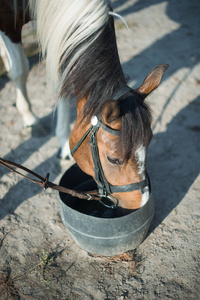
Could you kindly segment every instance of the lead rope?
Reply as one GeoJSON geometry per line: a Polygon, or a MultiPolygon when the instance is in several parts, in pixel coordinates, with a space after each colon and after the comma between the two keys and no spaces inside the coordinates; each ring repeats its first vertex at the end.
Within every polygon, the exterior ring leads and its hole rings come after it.
{"type": "Polygon", "coordinates": [[[45,178],[36,173],[29,169],[12,161],[6,160],[0,158],[0,165],[1,165],[13,172],[18,174],[31,181],[41,186],[45,191],[48,187],[49,188],[56,190],[60,192],[72,195],[73,197],[77,197],[81,199],[88,200],[96,200],[100,201],[102,197],[101,197],[97,195],[97,191],[88,191],[84,192],[84,193],[69,189],[59,185],[53,183],[48,180],[50,175],[48,172],[45,178]],[[15,168],[17,168],[22,170],[26,172],[39,179],[40,181],[31,178],[14,169],[15,168]]]}

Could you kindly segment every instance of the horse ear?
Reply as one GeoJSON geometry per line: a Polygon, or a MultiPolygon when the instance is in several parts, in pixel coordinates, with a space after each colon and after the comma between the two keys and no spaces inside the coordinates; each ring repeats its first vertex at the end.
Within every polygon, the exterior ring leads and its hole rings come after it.
{"type": "Polygon", "coordinates": [[[158,87],[162,79],[164,73],[167,69],[170,66],[166,64],[167,65],[159,65],[152,70],[151,72],[145,79],[140,87],[135,90],[137,91],[142,95],[144,99],[154,90],[158,87]]]}
{"type": "Polygon", "coordinates": [[[119,101],[113,100],[107,100],[104,104],[101,110],[101,118],[103,122],[103,123],[108,124],[118,119],[120,115],[120,108],[118,102],[119,101]]]}

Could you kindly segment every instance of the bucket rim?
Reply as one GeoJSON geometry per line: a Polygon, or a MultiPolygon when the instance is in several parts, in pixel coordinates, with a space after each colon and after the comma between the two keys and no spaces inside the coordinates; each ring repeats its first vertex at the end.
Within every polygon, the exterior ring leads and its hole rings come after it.
{"type": "MultiPolygon", "coordinates": [[[[109,223],[112,219],[112,222],[119,222],[119,220],[124,221],[125,221],[131,217],[136,216],[134,217],[139,217],[141,213],[141,215],[143,215],[145,211],[151,210],[153,214],[155,208],[154,207],[154,202],[151,184],[149,182],[149,186],[150,190],[148,199],[144,205],[138,209],[135,210],[123,216],[115,217],[102,218],[97,216],[90,215],[79,211],[74,208],[71,207],[65,203],[61,196],[64,193],[60,192],[59,193],[59,199],[61,203],[67,210],[77,214],[78,217],[78,215],[82,218],[87,218],[87,220],[97,220],[100,222],[104,222],[104,223],[108,222],[109,223]]],[[[70,168],[66,170],[60,179],[60,183],[64,178],[68,172],[72,171],[73,167],[78,167],[79,170],[84,173],[78,166],[77,163],[74,163],[70,168]]],[[[89,175],[88,175],[85,173],[86,176],[89,176],[89,175]]],[[[91,178],[93,180],[95,180],[91,177],[90,175],[91,178]]]]}
{"type": "MultiPolygon", "coordinates": [[[[72,211],[73,213],[75,212],[76,214],[81,216],[81,218],[85,218],[93,220],[95,220],[95,219],[99,221],[106,222],[110,222],[112,219],[112,222],[116,222],[120,220],[119,219],[122,221],[126,221],[124,220],[131,218],[129,217],[137,216],[141,214],[146,210],[147,206],[149,206],[150,202],[153,202],[153,198],[152,191],[149,196],[149,198],[147,202],[140,208],[126,215],[113,218],[103,218],[86,214],[79,211],[73,208],[72,208],[65,203],[61,198],[59,192],[59,199],[61,203],[64,207],[67,207],[67,210],[72,211]]],[[[154,207],[154,206],[153,204],[152,211],[153,213],[154,207]]]]}

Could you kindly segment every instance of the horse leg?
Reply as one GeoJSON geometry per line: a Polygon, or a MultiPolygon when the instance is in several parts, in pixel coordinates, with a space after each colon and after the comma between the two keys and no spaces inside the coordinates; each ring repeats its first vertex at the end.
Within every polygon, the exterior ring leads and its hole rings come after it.
{"type": "Polygon", "coordinates": [[[71,133],[70,124],[70,105],[69,101],[63,101],[63,100],[59,98],[57,108],[57,118],[56,131],[56,135],[60,143],[61,147],[59,157],[63,159],[71,159],[72,157],[70,153],[69,141],[69,137],[71,133]]]}
{"type": "Polygon", "coordinates": [[[32,111],[30,102],[27,94],[26,83],[29,72],[29,65],[28,60],[26,57],[21,43],[13,43],[4,33],[0,32],[0,50],[1,56],[5,66],[6,70],[9,74],[11,79],[16,85],[16,105],[17,109],[22,116],[25,127],[34,125],[38,123],[38,119],[32,111]]]}

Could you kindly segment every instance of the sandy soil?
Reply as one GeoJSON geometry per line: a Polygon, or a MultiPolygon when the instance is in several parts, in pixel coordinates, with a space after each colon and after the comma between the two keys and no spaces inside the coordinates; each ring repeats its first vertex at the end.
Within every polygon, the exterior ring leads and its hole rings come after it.
{"type": "MultiPolygon", "coordinates": [[[[153,110],[154,119],[153,126],[154,136],[149,150],[148,165],[156,206],[155,216],[146,239],[137,249],[119,257],[105,258],[92,256],[77,246],[60,219],[58,196],[57,192],[49,190],[45,192],[39,187],[1,167],[0,196],[0,299],[112,299],[142,299],[146,300],[161,299],[199,299],[200,287],[199,231],[200,215],[200,116],[200,39],[200,5],[199,0],[166,1],[158,0],[138,1],[134,0],[124,1],[113,1],[115,11],[120,13],[126,20],[131,30],[131,37],[121,21],[116,22],[119,51],[124,71],[130,78],[130,86],[137,87],[152,68],[158,64],[167,62],[170,66],[160,87],[147,99],[153,110]]],[[[22,121],[15,108],[15,88],[5,73],[0,77],[0,106],[1,110],[0,127],[0,156],[20,163],[43,175],[50,171],[50,180],[58,183],[68,164],[61,164],[56,157],[59,147],[54,131],[56,121],[53,112],[55,99],[46,86],[45,73],[45,62],[40,63],[36,54],[30,58],[31,69],[28,81],[28,89],[34,112],[40,117],[45,128],[41,135],[22,128],[22,121]]],[[[30,43],[25,40],[24,47],[30,43]]]]}

